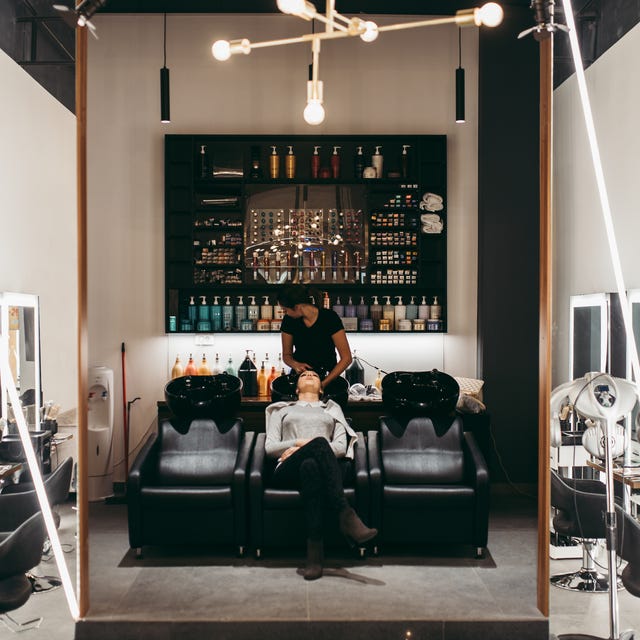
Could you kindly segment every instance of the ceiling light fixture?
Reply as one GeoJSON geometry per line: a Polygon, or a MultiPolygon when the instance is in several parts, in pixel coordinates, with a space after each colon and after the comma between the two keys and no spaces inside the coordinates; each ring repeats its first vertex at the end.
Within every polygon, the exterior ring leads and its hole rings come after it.
{"type": "MultiPolygon", "coordinates": [[[[320,124],[324,119],[322,82],[318,80],[319,53],[321,41],[348,37],[359,37],[365,42],[374,42],[382,32],[448,24],[455,24],[459,27],[471,25],[493,27],[501,23],[503,16],[503,11],[500,5],[492,1],[479,8],[460,10],[453,16],[379,26],[374,21],[366,21],[356,17],[348,18],[335,10],[335,0],[326,0],[326,15],[319,13],[314,5],[307,0],[277,0],[278,9],[285,14],[297,16],[307,21],[317,20],[326,24],[326,31],[317,33],[305,34],[300,36],[253,43],[246,39],[229,41],[225,40],[217,40],[212,47],[213,57],[221,61],[228,60],[232,55],[240,53],[247,55],[254,49],[308,42],[312,42],[313,68],[312,78],[307,82],[307,104],[304,111],[304,118],[310,124],[320,124]]],[[[464,88],[464,69],[459,69],[462,73],[462,85],[464,88]]]]}
{"type": "Polygon", "coordinates": [[[163,66],[160,71],[161,105],[161,123],[170,123],[170,85],[169,70],[166,66],[166,13],[164,13],[164,24],[163,43],[164,59],[163,66]]]}
{"type": "Polygon", "coordinates": [[[459,65],[456,71],[455,77],[456,95],[456,123],[465,123],[465,71],[461,64],[461,28],[458,29],[459,41],[459,65]]]}

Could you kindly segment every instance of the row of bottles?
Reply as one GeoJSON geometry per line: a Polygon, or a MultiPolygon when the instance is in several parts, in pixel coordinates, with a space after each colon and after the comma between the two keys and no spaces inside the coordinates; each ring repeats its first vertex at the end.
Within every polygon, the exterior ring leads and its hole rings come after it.
{"type": "MultiPolygon", "coordinates": [[[[401,153],[395,168],[385,173],[383,145],[373,145],[373,150],[365,155],[364,146],[357,146],[353,159],[353,177],[357,179],[381,179],[385,177],[396,179],[407,179],[410,174],[409,144],[403,144],[401,153]]],[[[259,181],[267,178],[275,180],[282,178],[293,180],[297,178],[297,156],[293,145],[284,145],[286,151],[276,145],[270,145],[271,150],[268,159],[268,171],[264,170],[262,164],[262,148],[255,145],[251,147],[249,179],[259,181]]],[[[310,178],[315,179],[341,179],[342,175],[342,165],[341,145],[330,145],[332,151],[328,154],[321,154],[322,145],[313,145],[313,151],[310,162],[310,178]]],[[[200,145],[200,178],[207,179],[216,176],[210,159],[207,145],[200,145]]],[[[244,175],[240,170],[240,176],[244,175]]]]}
{"type": "Polygon", "coordinates": [[[171,372],[171,379],[183,376],[208,375],[217,375],[223,372],[240,378],[243,383],[243,395],[249,397],[270,397],[271,382],[277,377],[285,374],[285,370],[280,353],[276,363],[270,362],[268,353],[265,355],[265,359],[261,361],[261,365],[259,369],[255,359],[255,351],[250,357],[250,350],[246,350],[246,357],[237,369],[230,354],[225,366],[220,360],[219,354],[216,353],[214,364],[210,368],[204,353],[198,366],[193,358],[193,354],[189,354],[188,363],[184,367],[178,354],[171,372]]]}

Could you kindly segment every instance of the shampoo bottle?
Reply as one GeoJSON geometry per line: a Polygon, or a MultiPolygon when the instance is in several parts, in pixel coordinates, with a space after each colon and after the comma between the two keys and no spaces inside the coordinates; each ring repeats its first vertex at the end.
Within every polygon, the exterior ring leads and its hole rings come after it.
{"type": "Polygon", "coordinates": [[[221,331],[222,327],[222,309],[219,303],[219,296],[214,296],[213,304],[210,307],[210,315],[212,331],[216,332],[221,331]]]}
{"type": "Polygon", "coordinates": [[[356,154],[354,160],[354,176],[356,180],[362,179],[365,165],[364,160],[363,147],[358,145],[356,154]]]}
{"type": "Polygon", "coordinates": [[[397,296],[398,302],[394,309],[395,319],[395,329],[399,331],[399,326],[400,320],[406,319],[406,306],[404,305],[402,296],[397,296]]]}
{"type": "Polygon", "coordinates": [[[340,318],[344,317],[345,309],[344,305],[341,304],[340,298],[339,295],[336,299],[336,303],[333,306],[333,310],[340,318]]]}
{"type": "Polygon", "coordinates": [[[238,370],[238,377],[242,380],[243,384],[242,395],[251,397],[256,396],[258,392],[257,387],[257,371],[255,365],[249,355],[249,350],[247,350],[246,355],[238,370]]]}
{"type": "Polygon", "coordinates": [[[235,375],[235,370],[231,354],[229,354],[227,365],[225,372],[230,375],[235,375]]]}
{"type": "Polygon", "coordinates": [[[383,155],[380,153],[381,145],[375,146],[375,151],[373,155],[371,160],[373,168],[376,170],[376,178],[381,179],[383,176],[383,155]]]}
{"type": "Polygon", "coordinates": [[[184,370],[184,375],[187,376],[197,375],[197,369],[192,357],[192,354],[190,354],[188,362],[184,370]]]}
{"type": "Polygon", "coordinates": [[[322,147],[315,144],[313,154],[311,158],[311,177],[315,179],[319,178],[320,160],[320,156],[318,150],[322,147]]]}
{"type": "Polygon", "coordinates": [[[211,371],[209,368],[206,358],[206,354],[203,354],[202,357],[201,363],[198,369],[198,375],[211,375],[211,371]]]}
{"type": "Polygon", "coordinates": [[[426,296],[422,296],[421,302],[418,308],[418,318],[427,320],[429,317],[429,306],[426,301],[426,296]]]}
{"type": "Polygon", "coordinates": [[[171,372],[171,379],[175,379],[184,375],[184,369],[181,363],[179,355],[176,358],[174,365],[171,372]]]}
{"type": "Polygon", "coordinates": [[[206,296],[202,295],[201,297],[201,304],[197,307],[198,314],[197,331],[207,332],[211,331],[210,314],[210,309],[206,302],[206,296]]]}
{"type": "Polygon", "coordinates": [[[373,301],[370,307],[370,316],[374,323],[374,327],[376,330],[379,329],[379,321],[382,317],[382,305],[379,304],[378,297],[374,295],[373,297],[373,301]]]}
{"type": "Polygon", "coordinates": [[[260,370],[257,375],[258,397],[265,397],[268,395],[267,390],[267,383],[268,377],[266,371],[265,364],[263,360],[260,370]]]}
{"type": "Polygon", "coordinates": [[[345,376],[350,386],[357,384],[364,384],[364,368],[357,357],[354,350],[352,362],[345,371],[345,376]]]}
{"type": "Polygon", "coordinates": [[[271,387],[273,380],[275,380],[278,376],[279,375],[275,365],[273,365],[272,367],[271,365],[271,370],[267,380],[267,393],[270,398],[271,396],[271,387]]]}
{"type": "Polygon", "coordinates": [[[201,145],[200,150],[200,177],[204,179],[205,178],[209,177],[208,164],[207,153],[207,149],[206,145],[201,145]]]}
{"type": "Polygon", "coordinates": [[[406,305],[406,318],[410,320],[416,319],[418,316],[418,307],[415,303],[415,296],[411,296],[410,303],[406,305]]]}
{"type": "Polygon", "coordinates": [[[213,367],[212,371],[212,375],[219,375],[222,371],[220,365],[219,353],[216,353],[213,367]]]}
{"type": "Polygon", "coordinates": [[[390,320],[390,327],[394,327],[395,314],[394,307],[391,303],[390,296],[382,296],[387,300],[382,310],[382,318],[390,320]]]}
{"type": "Polygon", "coordinates": [[[224,331],[231,331],[233,327],[234,307],[231,305],[230,296],[225,296],[225,302],[222,308],[222,327],[224,331]]]}
{"type": "Polygon", "coordinates": [[[333,179],[338,179],[340,176],[340,156],[337,151],[342,147],[338,146],[333,146],[333,152],[331,156],[331,167],[332,175],[333,179]]]}
{"type": "Polygon", "coordinates": [[[433,299],[433,303],[430,307],[430,314],[429,318],[432,320],[441,320],[442,310],[441,305],[439,304],[437,295],[433,299]]]}
{"type": "Polygon", "coordinates": [[[291,179],[295,178],[296,162],[296,157],[294,154],[292,146],[288,146],[289,151],[285,159],[285,164],[286,178],[291,179]]]}
{"type": "Polygon", "coordinates": [[[412,145],[404,144],[402,145],[401,164],[401,175],[402,179],[407,179],[409,175],[409,158],[407,150],[412,145]]]}
{"type": "Polygon", "coordinates": [[[365,303],[363,295],[361,296],[360,301],[357,307],[356,314],[360,320],[368,318],[369,310],[369,306],[365,303]]]}
{"type": "Polygon", "coordinates": [[[330,309],[331,307],[330,299],[328,293],[327,291],[323,292],[323,296],[322,307],[325,309],[330,309]]]}
{"type": "Polygon", "coordinates": [[[238,298],[238,303],[235,307],[234,311],[235,317],[235,328],[239,331],[242,327],[242,321],[246,319],[247,315],[247,308],[244,304],[242,294],[238,298]]]}
{"type": "Polygon", "coordinates": [[[356,306],[353,302],[351,296],[349,296],[348,301],[344,308],[344,317],[356,317],[356,306]]]}
{"type": "Polygon", "coordinates": [[[191,324],[192,330],[195,330],[197,322],[197,312],[196,305],[194,300],[195,296],[190,296],[188,310],[188,317],[191,324]]]}
{"type": "Polygon", "coordinates": [[[259,319],[260,309],[255,300],[255,296],[249,296],[250,300],[250,303],[247,308],[247,318],[252,320],[254,331],[256,328],[257,320],[259,319]]]}
{"type": "Polygon", "coordinates": [[[270,175],[271,179],[279,179],[280,162],[280,158],[277,152],[276,146],[272,146],[272,152],[269,157],[269,161],[270,175]]]}
{"type": "Polygon", "coordinates": [[[380,392],[381,392],[382,382],[382,377],[380,369],[377,370],[377,375],[375,380],[374,383],[375,388],[380,392]]]}
{"type": "Polygon", "coordinates": [[[261,319],[272,320],[273,318],[273,307],[269,301],[269,296],[264,296],[264,301],[260,308],[260,315],[261,319]]]}

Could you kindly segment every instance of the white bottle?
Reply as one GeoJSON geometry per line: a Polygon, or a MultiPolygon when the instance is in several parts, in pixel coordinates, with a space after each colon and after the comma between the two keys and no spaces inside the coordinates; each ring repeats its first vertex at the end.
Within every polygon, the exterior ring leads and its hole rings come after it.
{"type": "Polygon", "coordinates": [[[375,151],[371,159],[372,165],[376,172],[376,177],[379,179],[383,177],[383,155],[380,153],[381,145],[375,146],[375,151]]]}
{"type": "Polygon", "coordinates": [[[273,306],[269,302],[269,296],[263,296],[264,300],[263,304],[260,308],[260,315],[261,319],[272,320],[273,318],[273,306]]]}
{"type": "Polygon", "coordinates": [[[430,314],[429,318],[432,320],[441,320],[441,314],[442,310],[441,306],[438,302],[438,298],[436,295],[433,300],[433,304],[430,307],[430,314]]]}
{"type": "Polygon", "coordinates": [[[418,307],[415,303],[415,296],[411,296],[410,303],[406,305],[406,318],[410,320],[416,319],[418,316],[418,307]]]}
{"type": "Polygon", "coordinates": [[[386,303],[383,306],[382,314],[384,319],[388,319],[390,322],[390,328],[393,328],[394,326],[395,313],[394,308],[390,301],[390,296],[382,296],[386,299],[386,303]]]}
{"type": "Polygon", "coordinates": [[[395,329],[399,331],[400,325],[400,320],[406,319],[406,307],[403,303],[403,299],[402,296],[397,296],[398,303],[395,307],[394,311],[395,315],[395,329]]]}
{"type": "Polygon", "coordinates": [[[249,296],[250,300],[250,303],[247,308],[247,318],[252,320],[254,331],[256,328],[257,320],[259,319],[260,309],[255,300],[255,296],[249,296]]]}
{"type": "Polygon", "coordinates": [[[426,296],[422,296],[421,302],[418,308],[418,318],[428,320],[430,312],[430,308],[426,301],[426,296]]]}

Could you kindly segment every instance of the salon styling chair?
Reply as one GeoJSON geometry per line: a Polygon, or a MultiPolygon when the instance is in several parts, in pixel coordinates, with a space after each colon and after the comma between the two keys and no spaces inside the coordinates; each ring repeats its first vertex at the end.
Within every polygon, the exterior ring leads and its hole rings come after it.
{"type": "MultiPolygon", "coordinates": [[[[554,531],[559,534],[576,539],[581,543],[583,550],[582,566],[574,572],[554,575],[550,578],[551,584],[557,587],[574,591],[593,592],[603,593],[608,591],[609,587],[608,577],[597,570],[595,559],[598,541],[605,538],[606,485],[598,480],[563,478],[555,471],[551,469],[551,506],[557,511],[552,521],[554,531]]],[[[618,589],[623,585],[619,581],[618,589]]]]}
{"type": "Polygon", "coordinates": [[[454,413],[460,389],[455,379],[435,369],[429,372],[396,372],[388,374],[382,381],[383,404],[389,415],[380,417],[380,431],[370,431],[367,438],[371,489],[371,526],[379,529],[379,544],[470,544],[475,547],[477,557],[481,557],[488,540],[489,480],[487,465],[472,433],[464,432],[462,418],[454,413]]]}
{"type": "MultiPolygon", "coordinates": [[[[250,519],[251,543],[258,558],[262,556],[263,549],[277,547],[295,548],[304,546],[307,537],[303,502],[298,490],[274,487],[271,481],[277,461],[265,455],[265,433],[259,433],[257,438],[251,465],[249,482],[250,490],[250,519]]],[[[369,523],[369,483],[364,434],[357,433],[358,439],[354,449],[354,460],[341,459],[338,463],[347,467],[344,471],[344,492],[346,498],[355,509],[364,522],[369,523]]],[[[345,543],[338,532],[337,513],[328,514],[324,521],[327,527],[324,539],[326,545],[330,546],[345,543]]],[[[364,556],[366,547],[359,547],[359,556],[364,556]]]]}
{"type": "Polygon", "coordinates": [[[247,470],[255,433],[244,432],[242,419],[235,416],[240,406],[242,383],[238,377],[223,373],[215,376],[184,376],[171,381],[165,387],[165,398],[173,417],[161,422],[157,432],[150,435],[134,462],[129,474],[127,488],[129,541],[138,558],[142,557],[142,547],[146,545],[234,545],[241,556],[247,543],[247,470]]]}
{"type": "Polygon", "coordinates": [[[4,623],[11,631],[22,631],[38,627],[42,621],[42,617],[22,623],[16,621],[7,613],[19,608],[26,603],[32,593],[32,585],[27,573],[40,563],[44,541],[46,535],[43,518],[40,513],[34,513],[23,522],[13,531],[0,531],[0,622],[4,623]]]}

